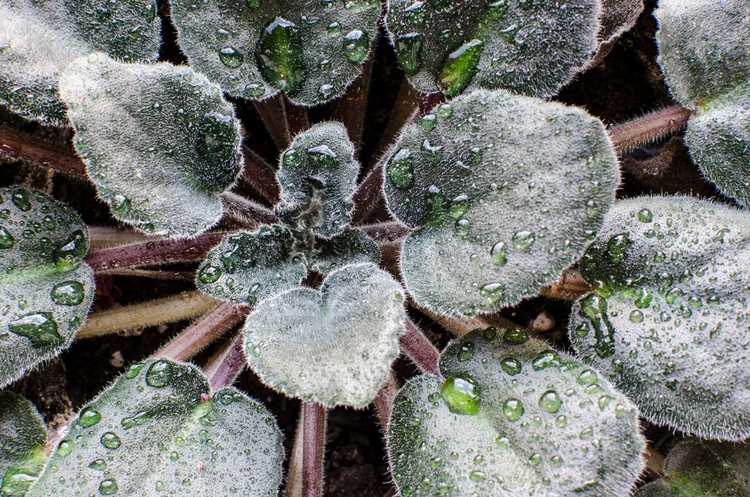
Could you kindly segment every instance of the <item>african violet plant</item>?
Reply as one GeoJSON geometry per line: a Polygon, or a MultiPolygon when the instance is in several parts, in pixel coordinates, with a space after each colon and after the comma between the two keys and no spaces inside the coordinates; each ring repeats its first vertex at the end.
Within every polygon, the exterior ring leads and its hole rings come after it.
{"type": "Polygon", "coordinates": [[[660,60],[678,105],[609,129],[585,110],[548,99],[585,68],[594,67],[640,11],[640,2],[505,0],[484,2],[335,0],[310,2],[247,0],[83,2],[2,0],[0,14],[0,103],[23,118],[72,128],[75,156],[2,130],[0,148],[18,159],[88,178],[113,217],[132,231],[88,227],[77,213],[50,194],[20,186],[0,187],[0,388],[0,453],[0,496],[275,496],[286,480],[285,496],[322,497],[326,409],[377,407],[395,491],[402,497],[545,496],[622,497],[634,491],[645,468],[657,466],[640,421],[704,439],[681,442],[669,453],[663,478],[638,489],[638,496],[744,496],[750,427],[748,278],[744,266],[750,252],[750,217],[745,209],[689,196],[642,196],[616,201],[622,182],[617,154],[687,126],[686,142],[699,167],[725,193],[747,204],[747,127],[748,7],[745,1],[662,0],[658,9],[660,60]],[[48,428],[34,405],[16,393],[18,381],[83,338],[191,318],[198,318],[150,357],[134,362],[60,427],[48,428]],[[416,95],[394,114],[415,116],[389,137],[376,164],[368,163],[361,132],[369,82],[379,71],[374,48],[379,37],[387,39],[416,95]],[[94,312],[97,279],[121,277],[173,278],[187,268],[195,269],[193,294],[94,312]],[[572,299],[566,352],[499,314],[540,295],[572,299]],[[272,410],[231,386],[245,366],[271,391],[303,402],[293,449],[285,455],[284,437],[272,410]],[[458,335],[440,353],[413,319],[420,314],[458,335]],[[264,140],[247,115],[254,112],[280,147],[276,167],[250,146],[264,140]],[[402,351],[422,372],[398,387],[393,365],[402,351]],[[213,353],[202,369],[186,362],[210,345],[213,353]],[[189,66],[162,54],[176,41],[189,66]],[[337,107],[333,120],[319,119],[321,104],[337,107]],[[178,272],[143,269],[177,263],[178,272]],[[241,332],[213,345],[238,325],[241,332]]]}

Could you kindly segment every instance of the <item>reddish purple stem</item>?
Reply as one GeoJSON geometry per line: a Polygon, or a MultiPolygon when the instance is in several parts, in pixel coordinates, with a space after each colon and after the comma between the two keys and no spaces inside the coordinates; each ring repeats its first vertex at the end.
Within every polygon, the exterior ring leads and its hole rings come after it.
{"type": "Polygon", "coordinates": [[[7,155],[15,159],[27,161],[33,164],[47,167],[68,175],[86,179],[87,177],[84,164],[78,156],[69,148],[65,149],[42,142],[37,138],[22,132],[5,127],[0,127],[0,155],[7,155]]]}
{"type": "Polygon", "coordinates": [[[303,423],[303,456],[302,461],[303,497],[322,497],[323,487],[323,471],[325,447],[326,423],[327,414],[326,410],[322,405],[312,402],[305,402],[302,407],[303,423]]]}
{"type": "Polygon", "coordinates": [[[204,369],[204,373],[207,375],[212,391],[215,391],[219,389],[232,384],[246,366],[246,359],[244,353],[244,344],[242,335],[241,334],[236,337],[211,359],[204,369]]]}
{"type": "Polygon", "coordinates": [[[631,120],[613,127],[609,131],[610,137],[617,151],[621,153],[629,151],[678,131],[686,126],[691,115],[691,111],[679,105],[675,105],[644,115],[643,117],[631,120]]]}
{"type": "Polygon", "coordinates": [[[400,341],[401,349],[422,372],[438,377],[442,377],[439,366],[440,352],[412,321],[407,319],[405,325],[406,333],[401,337],[400,341]]]}

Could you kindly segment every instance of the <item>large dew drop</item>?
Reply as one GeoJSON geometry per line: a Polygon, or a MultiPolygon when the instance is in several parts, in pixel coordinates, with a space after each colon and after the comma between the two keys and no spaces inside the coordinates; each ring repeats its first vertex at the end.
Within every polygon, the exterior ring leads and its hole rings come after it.
{"type": "Polygon", "coordinates": [[[456,414],[467,415],[475,415],[479,413],[481,400],[479,386],[473,379],[467,376],[456,376],[447,378],[441,387],[440,393],[443,399],[446,403],[450,411],[456,414]]]}
{"type": "Polygon", "coordinates": [[[281,17],[277,17],[263,30],[256,49],[256,59],[262,75],[274,87],[287,93],[293,95],[300,89],[305,78],[305,69],[303,57],[302,40],[299,28],[293,23],[281,17]]]}

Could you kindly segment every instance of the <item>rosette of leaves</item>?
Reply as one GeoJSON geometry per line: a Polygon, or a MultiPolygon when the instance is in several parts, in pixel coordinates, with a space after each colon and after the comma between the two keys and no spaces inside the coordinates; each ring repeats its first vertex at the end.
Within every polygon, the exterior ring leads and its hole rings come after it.
{"type": "Polygon", "coordinates": [[[4,497],[23,497],[42,470],[46,458],[44,447],[47,437],[45,424],[34,406],[26,399],[9,391],[0,392],[0,494],[4,497]]]}
{"type": "Polygon", "coordinates": [[[582,110],[501,91],[477,91],[456,98],[407,127],[385,163],[384,189],[389,209],[403,223],[416,229],[404,239],[401,254],[401,269],[406,287],[417,303],[439,314],[466,315],[494,311],[538,294],[540,289],[554,281],[563,269],[576,261],[594,237],[614,199],[620,176],[617,159],[602,123],[582,110]]]}
{"type": "Polygon", "coordinates": [[[539,0],[498,0],[428,1],[396,0],[391,2],[387,18],[387,26],[401,66],[417,90],[424,92],[442,91],[447,97],[456,96],[466,89],[506,89],[529,96],[546,97],[552,95],[581,69],[597,47],[600,5],[599,0],[584,0],[573,2],[551,2],[539,0]]]}
{"type": "Polygon", "coordinates": [[[661,2],[656,13],[660,27],[657,37],[660,51],[659,61],[673,95],[681,104],[695,112],[689,121],[685,140],[692,156],[704,175],[718,187],[720,191],[746,206],[750,206],[750,129],[747,124],[750,119],[750,14],[750,6],[745,0],[730,0],[719,2],[708,0],[666,0],[661,2]]]}
{"type": "Polygon", "coordinates": [[[218,83],[230,95],[254,100],[267,98],[283,91],[294,103],[311,106],[325,102],[339,96],[361,73],[377,31],[381,8],[380,0],[337,0],[269,2],[258,0],[213,0],[198,2],[187,0],[171,0],[172,18],[177,28],[180,45],[193,67],[218,83]]]}
{"type": "MultiPolygon", "coordinates": [[[[44,469],[25,495],[29,497],[87,497],[91,495],[137,495],[147,497],[185,494],[204,497],[227,497],[241,495],[260,497],[276,495],[281,484],[284,455],[282,435],[269,411],[261,404],[229,386],[211,393],[206,377],[193,366],[164,360],[150,360],[132,366],[97,397],[81,410],[64,437],[49,456],[44,469]]],[[[22,431],[17,431],[16,441],[27,440],[22,431]]],[[[22,417],[17,423],[30,423],[22,417]]]]}
{"type": "Polygon", "coordinates": [[[126,0],[114,2],[101,2],[94,0],[67,2],[60,0],[5,0],[0,7],[0,103],[21,116],[47,124],[60,125],[65,122],[65,107],[58,94],[58,80],[63,69],[77,57],[100,50],[122,61],[156,60],[160,43],[160,22],[157,17],[157,8],[155,0],[126,0]]]}
{"type": "Polygon", "coordinates": [[[596,290],[578,301],[573,307],[569,327],[570,340],[584,361],[602,371],[627,395],[634,400],[648,420],[705,438],[725,440],[744,440],[750,435],[750,377],[745,364],[750,343],[747,295],[750,279],[745,269],[750,255],[750,217],[746,211],[689,197],[642,197],[619,202],[610,211],[601,232],[582,260],[581,271],[588,281],[596,284],[596,290]]]}
{"type": "Polygon", "coordinates": [[[750,494],[750,451],[746,445],[740,444],[709,442],[694,440],[687,440],[677,444],[670,452],[665,461],[665,477],[642,487],[635,497],[743,497],[750,494]]]}
{"type": "Polygon", "coordinates": [[[94,296],[94,274],[83,260],[89,248],[88,230],[74,210],[44,194],[19,187],[0,188],[0,387],[11,383],[39,364],[56,356],[71,344],[77,331],[84,322],[94,296]]]}
{"type": "Polygon", "coordinates": [[[641,455],[646,443],[640,433],[637,408],[604,378],[567,355],[550,349],[544,342],[529,338],[524,330],[510,329],[501,334],[491,329],[476,331],[450,344],[441,355],[440,368],[443,379],[425,375],[413,378],[403,386],[396,397],[388,431],[388,453],[392,475],[402,497],[466,497],[480,495],[503,497],[545,497],[551,495],[576,495],[598,497],[620,497],[630,493],[643,466],[641,455]]]}
{"type": "Polygon", "coordinates": [[[230,104],[224,99],[220,88],[189,68],[165,64],[126,64],[115,61],[103,54],[93,54],[78,59],[66,69],[61,79],[60,92],[69,109],[68,115],[75,130],[74,144],[77,152],[86,163],[87,173],[97,188],[98,195],[106,202],[117,219],[147,233],[179,237],[193,236],[207,230],[220,220],[223,210],[220,194],[232,186],[242,167],[240,125],[230,104]]]}

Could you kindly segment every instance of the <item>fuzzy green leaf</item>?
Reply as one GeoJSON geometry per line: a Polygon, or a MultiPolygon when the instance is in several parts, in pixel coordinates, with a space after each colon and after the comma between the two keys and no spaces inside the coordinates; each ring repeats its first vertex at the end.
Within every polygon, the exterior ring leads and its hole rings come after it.
{"type": "Polygon", "coordinates": [[[23,497],[28,489],[38,476],[43,467],[45,458],[44,447],[47,437],[45,424],[35,408],[28,400],[10,391],[0,392],[0,497],[23,497]]]}
{"type": "Polygon", "coordinates": [[[66,69],[61,80],[60,93],[69,108],[69,117],[76,132],[74,143],[77,152],[86,162],[88,174],[96,186],[98,195],[109,204],[113,215],[118,219],[148,233],[180,237],[192,236],[206,230],[218,222],[223,212],[220,194],[231,186],[242,167],[240,148],[240,126],[229,103],[223,97],[219,87],[188,68],[164,64],[125,64],[114,61],[101,53],[79,58],[66,69]]]}
{"type": "Polygon", "coordinates": [[[468,497],[477,495],[499,497],[537,497],[560,496],[621,497],[629,494],[643,466],[641,454],[646,444],[639,431],[638,411],[630,401],[596,373],[564,354],[553,351],[543,342],[529,337],[524,330],[509,330],[502,336],[491,328],[473,333],[451,343],[441,355],[440,369],[445,378],[443,383],[431,376],[419,376],[407,382],[397,395],[389,426],[388,449],[392,473],[403,497],[468,497]]]}
{"type": "Polygon", "coordinates": [[[368,56],[372,41],[376,36],[381,7],[380,0],[336,0],[271,2],[256,0],[212,0],[197,2],[190,0],[171,0],[172,17],[177,28],[179,43],[193,67],[221,85],[229,95],[255,100],[267,98],[283,90],[294,102],[305,105],[316,105],[340,96],[362,71],[362,65],[368,56]]]}
{"type": "Polygon", "coordinates": [[[94,297],[94,281],[92,272],[83,259],[88,251],[88,230],[76,212],[45,194],[18,187],[0,189],[0,387],[7,385],[37,365],[56,356],[68,347],[85,319],[94,297]]]}
{"type": "Polygon", "coordinates": [[[261,303],[247,319],[244,330],[246,352],[250,366],[266,385],[290,396],[320,403],[327,407],[342,405],[362,408],[369,404],[387,378],[391,364],[399,354],[399,338],[402,333],[405,316],[401,287],[391,276],[371,264],[360,264],[343,268],[330,274],[324,281],[320,291],[309,288],[298,288],[261,303]]]}
{"type": "Polygon", "coordinates": [[[291,145],[282,155],[280,168],[277,173],[281,189],[281,203],[275,208],[282,218],[288,219],[300,229],[310,229],[318,235],[328,238],[343,233],[350,225],[352,218],[352,195],[356,186],[359,164],[354,155],[354,147],[348,137],[346,129],[341,123],[328,122],[318,124],[297,136],[291,145]]]}
{"type": "Polygon", "coordinates": [[[378,244],[361,231],[356,229],[350,229],[331,239],[318,239],[315,251],[308,256],[309,268],[325,275],[348,265],[367,263],[378,264],[380,260],[380,250],[378,244]]]}
{"type": "Polygon", "coordinates": [[[131,61],[156,60],[160,42],[160,23],[156,14],[156,2],[152,0],[123,0],[115,2],[103,2],[95,0],[79,0],[72,2],[57,0],[4,0],[0,6],[0,103],[21,116],[48,124],[59,125],[65,123],[65,107],[57,93],[58,80],[65,67],[76,58],[95,51],[103,51],[120,60],[131,61]]]}
{"type": "Polygon", "coordinates": [[[688,440],[679,443],[670,452],[665,462],[665,477],[641,488],[635,497],[745,497],[750,494],[750,448],[745,444],[718,443],[688,440]]]}
{"type": "Polygon", "coordinates": [[[750,312],[747,307],[750,276],[746,269],[750,255],[750,215],[745,211],[689,197],[643,197],[618,202],[608,215],[604,228],[582,261],[582,271],[587,280],[597,284],[598,291],[582,298],[573,307],[569,328],[571,342],[584,361],[606,373],[617,386],[638,404],[644,416],[651,421],[706,438],[726,440],[741,440],[750,436],[750,371],[747,363],[750,346],[750,312]]]}
{"type": "Polygon", "coordinates": [[[206,378],[193,366],[162,360],[152,360],[133,366],[95,399],[84,407],[50,457],[47,467],[26,497],[84,497],[106,495],[153,497],[168,495],[189,495],[193,497],[266,497],[277,494],[281,482],[284,453],[281,434],[272,415],[263,405],[230,387],[221,389],[208,398],[209,388],[206,378]]]}
{"type": "Polygon", "coordinates": [[[535,0],[470,0],[458,1],[444,0],[428,1],[396,0],[390,2],[387,24],[400,64],[415,87],[422,92],[442,91],[447,97],[455,96],[467,88],[506,89],[523,94],[542,97],[550,96],[573,77],[586,62],[597,46],[598,18],[600,5],[598,0],[582,0],[564,3],[535,0]]]}
{"type": "Polygon", "coordinates": [[[419,228],[405,239],[402,252],[402,267],[406,286],[419,304],[439,313],[470,315],[514,305],[554,281],[565,267],[576,261],[599,229],[620,181],[617,159],[602,123],[582,110],[501,91],[480,91],[459,97],[407,127],[385,166],[385,192],[390,210],[405,224],[419,228]]]}

